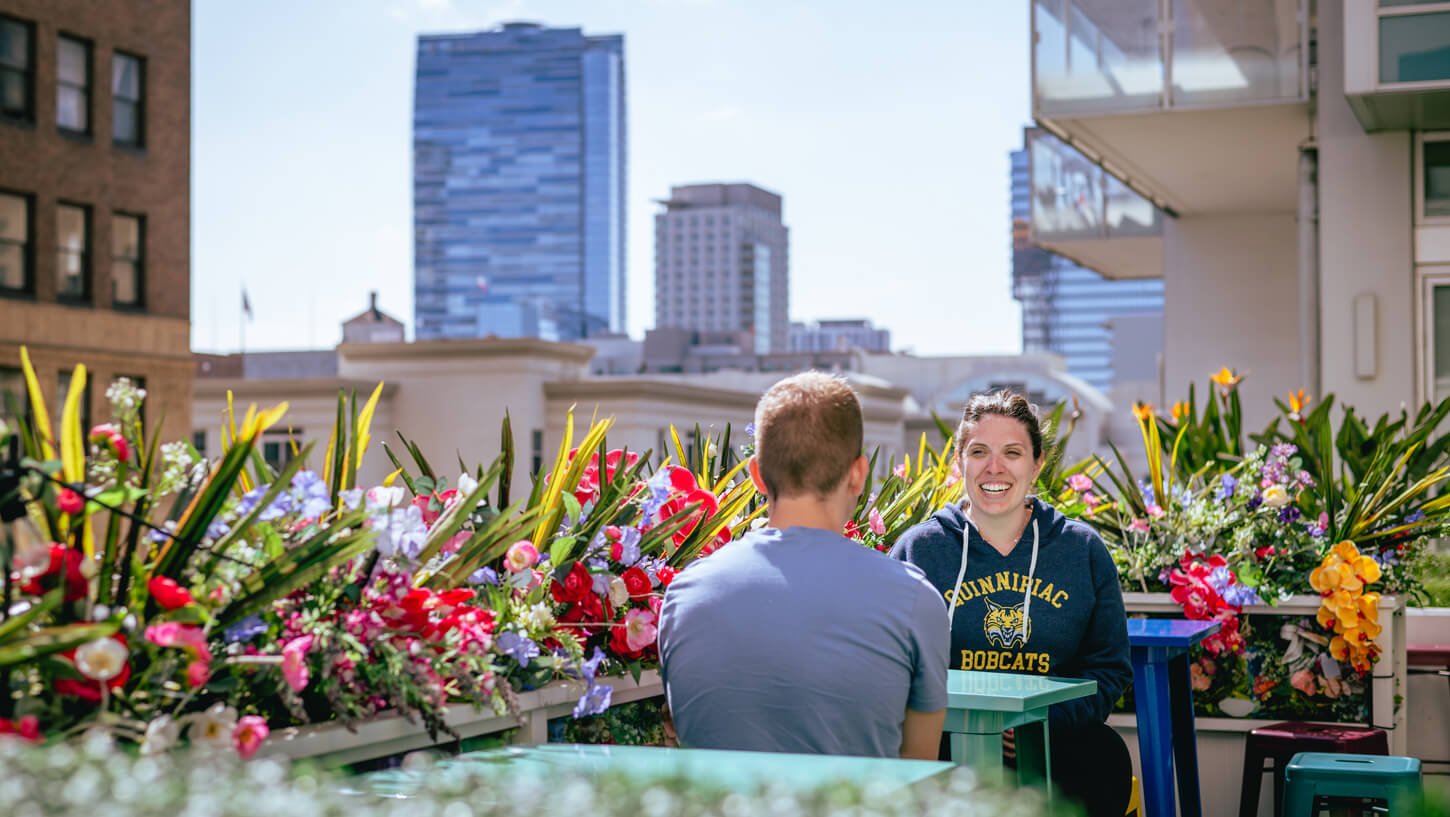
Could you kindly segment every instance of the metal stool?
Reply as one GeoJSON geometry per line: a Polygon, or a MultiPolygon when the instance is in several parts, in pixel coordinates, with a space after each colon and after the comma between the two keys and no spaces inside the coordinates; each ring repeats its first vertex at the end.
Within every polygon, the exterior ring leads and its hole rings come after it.
{"type": "Polygon", "coordinates": [[[1313,817],[1318,813],[1317,800],[1321,798],[1352,801],[1363,807],[1374,801],[1384,803],[1395,817],[1410,814],[1420,799],[1422,791],[1420,762],[1417,758],[1348,754],[1314,753],[1297,753],[1283,770],[1286,781],[1284,807],[1285,817],[1313,817]]]}
{"type": "MultiPolygon", "coordinates": [[[[1407,645],[1406,654],[1407,673],[1411,675],[1438,675],[1450,681],[1450,644],[1416,644],[1412,643],[1407,645]]],[[[1433,764],[1438,767],[1450,765],[1450,759],[1438,759],[1422,758],[1423,764],[1433,764]]]]}
{"type": "Polygon", "coordinates": [[[1282,722],[1252,730],[1246,735],[1239,817],[1256,817],[1262,776],[1266,770],[1265,761],[1271,762],[1268,770],[1274,774],[1274,816],[1285,815],[1284,806],[1285,767],[1295,755],[1305,752],[1372,755],[1389,755],[1388,733],[1378,729],[1338,724],[1320,724],[1300,722],[1282,722]]]}

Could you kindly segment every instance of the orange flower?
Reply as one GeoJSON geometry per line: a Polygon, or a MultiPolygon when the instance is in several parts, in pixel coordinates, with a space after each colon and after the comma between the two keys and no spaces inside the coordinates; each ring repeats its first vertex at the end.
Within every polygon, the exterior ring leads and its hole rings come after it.
{"type": "Polygon", "coordinates": [[[1379,593],[1365,591],[1365,586],[1381,579],[1381,568],[1372,558],[1361,553],[1353,542],[1346,540],[1336,544],[1310,576],[1311,586],[1323,596],[1315,618],[1320,625],[1336,634],[1330,642],[1330,655],[1340,662],[1347,661],[1360,673],[1371,668],[1379,650],[1374,641],[1383,630],[1378,620],[1379,593]]]}
{"type": "Polygon", "coordinates": [[[1311,396],[1307,395],[1303,389],[1288,394],[1288,401],[1291,412],[1291,414],[1297,418],[1309,404],[1312,400],[1311,396]]]}
{"type": "Polygon", "coordinates": [[[1173,419],[1177,423],[1190,414],[1190,408],[1187,402],[1179,401],[1174,403],[1171,410],[1173,419]]]}
{"type": "Polygon", "coordinates": [[[1140,423],[1151,421],[1155,416],[1155,409],[1151,403],[1147,403],[1135,401],[1133,405],[1133,412],[1135,417],[1140,423]]]}
{"type": "Polygon", "coordinates": [[[1218,372],[1210,376],[1211,381],[1218,385],[1226,391],[1233,389],[1236,385],[1242,381],[1243,377],[1226,367],[1222,367],[1218,372]]]}

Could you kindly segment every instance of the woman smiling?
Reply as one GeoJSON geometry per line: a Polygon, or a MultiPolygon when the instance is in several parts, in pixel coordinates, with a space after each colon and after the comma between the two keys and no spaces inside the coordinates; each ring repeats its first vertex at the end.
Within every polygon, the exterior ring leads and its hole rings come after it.
{"type": "Polygon", "coordinates": [[[957,430],[956,454],[965,486],[964,498],[937,511],[931,519],[904,532],[890,555],[919,567],[947,602],[951,636],[950,666],[956,669],[1014,672],[1096,680],[1097,695],[1052,706],[1049,715],[1053,777],[1064,793],[1083,801],[1090,815],[1123,815],[1131,786],[1131,761],[1123,741],[1104,721],[1132,678],[1125,614],[1116,569],[1102,541],[1087,525],[1069,519],[1031,494],[1043,462],[1042,429],[1036,411],[1023,395],[1005,391],[972,397],[957,430]]]}

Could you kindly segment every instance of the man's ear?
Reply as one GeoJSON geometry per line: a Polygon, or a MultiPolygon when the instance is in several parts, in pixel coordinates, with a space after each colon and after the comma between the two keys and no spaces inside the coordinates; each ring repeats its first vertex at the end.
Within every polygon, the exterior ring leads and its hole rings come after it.
{"type": "Polygon", "coordinates": [[[870,462],[864,454],[859,456],[849,467],[847,478],[852,498],[858,498],[864,489],[869,474],[870,462]]]}
{"type": "Polygon", "coordinates": [[[758,457],[752,455],[747,462],[747,468],[750,478],[760,495],[766,496],[768,501],[769,497],[766,484],[760,472],[758,457]]]}

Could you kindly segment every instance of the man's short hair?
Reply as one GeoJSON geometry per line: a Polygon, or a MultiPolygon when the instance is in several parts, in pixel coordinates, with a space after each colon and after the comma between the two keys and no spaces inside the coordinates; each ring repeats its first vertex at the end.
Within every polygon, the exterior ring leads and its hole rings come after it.
{"type": "Polygon", "coordinates": [[[824,497],[836,489],[846,476],[851,465],[862,453],[864,433],[861,406],[855,394],[842,378],[816,372],[805,372],[778,382],[763,395],[755,410],[755,452],[762,480],[770,497],[786,497],[808,494],[824,497]]]}

